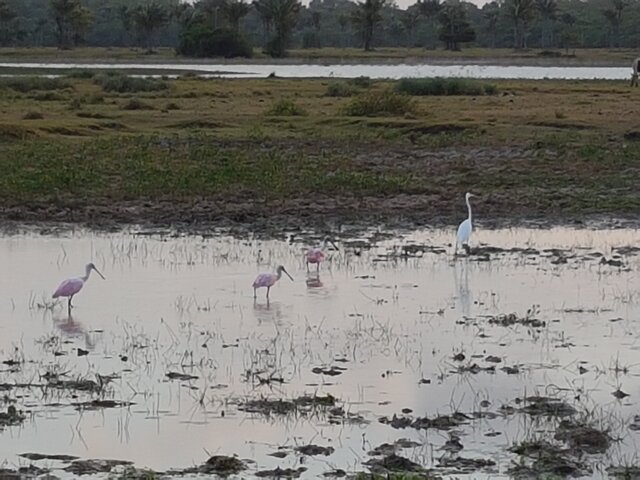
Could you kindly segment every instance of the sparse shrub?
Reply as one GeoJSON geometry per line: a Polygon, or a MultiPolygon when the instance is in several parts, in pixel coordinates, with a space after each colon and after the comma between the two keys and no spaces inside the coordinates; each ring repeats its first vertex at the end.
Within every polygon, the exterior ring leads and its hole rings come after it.
{"type": "Polygon", "coordinates": [[[29,98],[38,101],[61,101],[65,99],[65,97],[56,92],[52,91],[45,92],[40,92],[30,95],[29,98]]]}
{"type": "Polygon", "coordinates": [[[354,86],[345,82],[333,82],[329,83],[325,95],[331,97],[348,97],[356,95],[358,92],[357,88],[354,86]]]}
{"type": "Polygon", "coordinates": [[[153,106],[137,98],[132,98],[122,105],[122,110],[154,110],[153,106]]]}
{"type": "Polygon", "coordinates": [[[365,93],[353,98],[345,108],[344,113],[349,116],[375,116],[412,114],[416,112],[416,104],[409,96],[388,90],[383,91],[374,91],[365,93]]]}
{"type": "Polygon", "coordinates": [[[135,77],[129,76],[120,72],[109,72],[102,73],[94,77],[94,83],[98,84],[106,92],[128,93],[147,92],[165,90],[169,88],[168,82],[158,79],[139,77],[135,77]]]}
{"type": "Polygon", "coordinates": [[[20,77],[10,77],[0,78],[0,90],[5,89],[10,89],[22,93],[26,93],[39,90],[43,91],[64,89],[70,87],[69,83],[59,78],[53,78],[33,76],[24,76],[20,77]]]}
{"type": "Polygon", "coordinates": [[[180,106],[172,101],[165,106],[165,110],[169,111],[172,110],[180,110],[180,106]]]}
{"type": "Polygon", "coordinates": [[[460,95],[472,95],[476,96],[483,95],[492,95],[498,92],[495,85],[481,82],[472,79],[454,78],[445,78],[437,77],[435,78],[403,78],[395,85],[395,91],[415,96],[437,96],[460,95]]]}
{"type": "Polygon", "coordinates": [[[273,116],[301,116],[306,115],[306,112],[299,106],[290,99],[281,99],[277,101],[267,110],[266,115],[273,116]]]}
{"type": "Polygon", "coordinates": [[[82,107],[83,101],[83,100],[77,97],[73,97],[69,103],[69,109],[72,110],[78,110],[82,107]]]}
{"type": "Polygon", "coordinates": [[[555,118],[558,119],[564,119],[566,118],[566,114],[562,111],[560,110],[556,110],[555,113],[555,118]]]}
{"type": "Polygon", "coordinates": [[[44,118],[44,116],[41,112],[35,111],[30,111],[24,114],[23,119],[26,120],[39,120],[44,118]]]}
{"type": "Polygon", "coordinates": [[[66,75],[66,77],[76,79],[89,79],[93,78],[96,74],[97,73],[91,70],[73,70],[66,75]]]}
{"type": "Polygon", "coordinates": [[[86,103],[91,104],[102,104],[106,101],[103,95],[98,93],[94,93],[85,98],[86,103]]]}
{"type": "Polygon", "coordinates": [[[243,57],[250,58],[253,53],[253,49],[245,37],[239,32],[233,29],[225,28],[213,29],[204,25],[195,25],[186,29],[181,36],[179,44],[176,50],[178,54],[186,56],[197,57],[222,57],[226,58],[243,57]]]}
{"type": "Polygon", "coordinates": [[[353,78],[348,80],[348,83],[361,88],[369,88],[372,84],[373,83],[370,77],[364,76],[358,76],[360,77],[353,78]]]}

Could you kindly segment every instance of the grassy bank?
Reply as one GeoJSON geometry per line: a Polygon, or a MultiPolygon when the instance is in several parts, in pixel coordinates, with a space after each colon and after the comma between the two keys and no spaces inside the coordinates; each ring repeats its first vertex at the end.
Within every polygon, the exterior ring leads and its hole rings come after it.
{"type": "Polygon", "coordinates": [[[365,51],[360,48],[340,48],[294,49],[289,51],[286,59],[274,59],[264,54],[260,48],[254,48],[254,55],[252,59],[196,59],[177,56],[174,49],[165,47],[157,48],[151,55],[144,49],[117,47],[108,48],[92,47],[85,47],[68,50],[61,50],[51,47],[27,48],[14,48],[2,47],[0,51],[0,62],[50,62],[113,63],[232,63],[300,63],[304,62],[337,63],[372,63],[376,62],[391,63],[417,62],[540,65],[594,65],[630,67],[632,61],[638,54],[636,49],[572,49],[568,51],[557,49],[550,50],[532,49],[517,51],[510,48],[467,48],[460,51],[450,51],[442,49],[408,48],[378,48],[372,51],[365,51]]]}
{"type": "Polygon", "coordinates": [[[270,217],[286,218],[365,219],[453,222],[465,213],[460,199],[467,189],[478,193],[478,218],[497,222],[541,218],[560,221],[590,215],[625,215],[635,213],[640,206],[634,180],[640,172],[640,154],[636,145],[640,135],[628,121],[640,106],[640,92],[615,81],[501,81],[478,85],[468,81],[444,85],[419,84],[398,89],[396,82],[261,79],[257,80],[203,80],[190,76],[175,80],[143,80],[77,71],[72,78],[4,80],[0,82],[0,167],[0,215],[12,219],[138,222],[218,221],[224,219],[247,222],[270,217]]]}

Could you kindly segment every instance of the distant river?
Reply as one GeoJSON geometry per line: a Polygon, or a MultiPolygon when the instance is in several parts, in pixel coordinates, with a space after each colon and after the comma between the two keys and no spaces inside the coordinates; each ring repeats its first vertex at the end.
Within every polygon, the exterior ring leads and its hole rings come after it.
{"type": "Polygon", "coordinates": [[[186,64],[82,63],[0,63],[0,74],[2,69],[24,69],[26,74],[30,68],[40,73],[44,70],[89,69],[113,69],[125,71],[144,71],[145,75],[168,74],[188,71],[211,77],[252,78],[266,77],[272,73],[279,77],[292,78],[351,78],[362,76],[379,79],[395,79],[405,77],[459,77],[493,79],[595,79],[626,80],[630,78],[631,68],[621,67],[522,66],[402,64],[386,65],[364,64],[339,64],[331,65],[309,64],[204,64],[186,64]]]}

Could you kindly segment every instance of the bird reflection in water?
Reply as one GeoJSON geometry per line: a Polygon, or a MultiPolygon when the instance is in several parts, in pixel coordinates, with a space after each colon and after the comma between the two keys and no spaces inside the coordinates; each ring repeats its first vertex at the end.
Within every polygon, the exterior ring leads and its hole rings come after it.
{"type": "Polygon", "coordinates": [[[259,323],[266,322],[274,322],[278,323],[283,319],[282,305],[280,302],[276,301],[271,302],[268,298],[265,302],[254,298],[253,308],[255,316],[259,323]]]}
{"type": "Polygon", "coordinates": [[[311,274],[307,277],[306,281],[306,285],[308,289],[313,289],[322,288],[323,284],[320,278],[319,274],[311,274]]]}
{"type": "Polygon", "coordinates": [[[471,308],[473,301],[473,295],[469,287],[468,266],[467,262],[459,262],[454,265],[453,271],[454,279],[455,297],[464,317],[470,317],[471,313],[471,308]]]}
{"type": "Polygon", "coordinates": [[[66,338],[75,340],[75,339],[83,338],[85,346],[84,348],[88,350],[93,350],[95,344],[84,325],[76,319],[70,314],[69,315],[53,319],[54,325],[66,338]]]}

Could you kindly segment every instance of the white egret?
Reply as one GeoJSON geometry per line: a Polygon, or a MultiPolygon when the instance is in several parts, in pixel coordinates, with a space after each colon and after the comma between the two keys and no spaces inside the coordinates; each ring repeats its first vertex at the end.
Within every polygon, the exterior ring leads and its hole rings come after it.
{"type": "Polygon", "coordinates": [[[458,228],[457,233],[454,255],[457,254],[458,247],[463,247],[468,254],[469,248],[468,242],[473,229],[472,222],[472,211],[470,202],[470,198],[476,196],[472,194],[467,192],[465,196],[466,203],[468,208],[468,218],[461,223],[458,228]]]}

